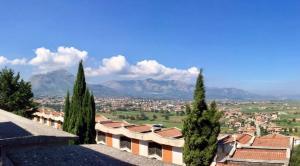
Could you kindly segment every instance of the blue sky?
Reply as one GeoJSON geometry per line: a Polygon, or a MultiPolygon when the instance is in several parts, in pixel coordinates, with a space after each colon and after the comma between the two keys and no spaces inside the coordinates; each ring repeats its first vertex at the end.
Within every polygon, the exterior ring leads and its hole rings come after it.
{"type": "Polygon", "coordinates": [[[34,73],[44,72],[60,68],[66,68],[74,73],[78,59],[84,58],[90,81],[95,82],[111,79],[140,79],[146,77],[153,77],[159,79],[177,79],[192,82],[195,76],[195,68],[204,68],[207,86],[243,88],[254,92],[278,94],[300,94],[300,55],[300,1],[258,0],[247,1],[237,0],[178,1],[174,0],[91,0],[87,1],[55,0],[44,1],[36,0],[19,1],[13,0],[1,1],[0,10],[0,57],[0,67],[9,66],[22,73],[23,77],[27,79],[34,73]]]}

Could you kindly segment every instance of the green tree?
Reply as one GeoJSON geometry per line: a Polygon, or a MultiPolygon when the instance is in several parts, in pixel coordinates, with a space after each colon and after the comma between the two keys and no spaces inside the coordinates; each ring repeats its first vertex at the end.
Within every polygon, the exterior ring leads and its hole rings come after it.
{"type": "Polygon", "coordinates": [[[95,139],[95,104],[93,95],[90,94],[90,92],[86,86],[86,84],[83,65],[81,60],[79,64],[76,80],[73,89],[73,93],[70,104],[69,109],[68,115],[64,117],[64,122],[67,122],[64,127],[64,130],[71,133],[76,134],[79,138],[79,139],[76,143],[81,143],[79,144],[88,143],[94,143],[95,139]]]}
{"type": "Polygon", "coordinates": [[[185,140],[184,151],[184,161],[186,165],[197,165],[208,166],[212,161],[215,155],[217,147],[217,138],[220,132],[220,125],[219,120],[222,115],[218,112],[216,103],[212,102],[209,109],[208,108],[205,99],[205,90],[202,72],[202,69],[197,79],[196,86],[194,93],[194,99],[191,110],[188,106],[186,112],[187,116],[184,120],[183,131],[183,135],[185,140]]]}
{"type": "Polygon", "coordinates": [[[299,166],[300,164],[300,146],[299,145],[295,147],[294,146],[292,153],[291,159],[290,162],[290,166],[299,166]]]}
{"type": "Polygon", "coordinates": [[[33,94],[31,89],[31,85],[29,82],[25,82],[24,80],[20,78],[20,74],[18,72],[16,75],[12,69],[5,68],[0,71],[0,108],[7,111],[26,117],[30,117],[32,113],[32,112],[27,110],[34,108],[36,105],[33,101],[33,94]]]}
{"type": "Polygon", "coordinates": [[[153,114],[153,118],[152,116],[153,120],[155,120],[157,119],[157,115],[155,114],[153,114]]]}
{"type": "Polygon", "coordinates": [[[68,90],[67,95],[65,98],[64,109],[64,117],[63,130],[66,131],[67,129],[68,123],[69,125],[70,113],[70,101],[69,92],[68,90]]]}

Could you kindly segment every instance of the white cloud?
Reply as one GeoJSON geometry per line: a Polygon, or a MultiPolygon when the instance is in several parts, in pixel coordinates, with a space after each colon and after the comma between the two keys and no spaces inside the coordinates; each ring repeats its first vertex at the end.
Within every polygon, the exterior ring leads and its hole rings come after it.
{"type": "Polygon", "coordinates": [[[18,58],[16,59],[10,60],[3,56],[0,56],[0,65],[10,65],[8,64],[13,65],[23,65],[27,63],[27,60],[25,58],[19,59],[18,58]]]}
{"type": "Polygon", "coordinates": [[[80,60],[84,60],[87,58],[88,52],[79,50],[73,47],[64,47],[62,46],[58,47],[56,52],[52,52],[48,49],[43,47],[35,49],[35,54],[37,55],[28,62],[30,65],[37,66],[40,70],[44,72],[63,68],[67,68],[76,65],[80,60]]]}
{"type": "Polygon", "coordinates": [[[89,67],[88,67],[85,69],[86,73],[90,76],[96,76],[103,75],[116,74],[125,71],[128,65],[125,57],[121,55],[117,55],[110,58],[104,58],[102,61],[102,65],[100,65],[98,69],[93,69],[89,67]]]}
{"type": "Polygon", "coordinates": [[[9,62],[13,65],[23,65],[27,64],[27,59],[25,58],[17,59],[19,58],[12,60],[9,62]]]}
{"type": "Polygon", "coordinates": [[[119,55],[108,58],[103,59],[101,64],[98,68],[94,69],[89,67],[85,69],[87,76],[105,76],[112,75],[117,76],[122,78],[141,79],[146,78],[163,79],[174,80],[189,81],[196,78],[199,72],[199,68],[193,67],[186,69],[180,69],[167,67],[161,64],[155,60],[144,60],[140,61],[133,65],[129,64],[124,56],[119,55]]]}
{"type": "Polygon", "coordinates": [[[7,64],[8,60],[6,57],[2,56],[0,56],[0,65],[7,64]]]}

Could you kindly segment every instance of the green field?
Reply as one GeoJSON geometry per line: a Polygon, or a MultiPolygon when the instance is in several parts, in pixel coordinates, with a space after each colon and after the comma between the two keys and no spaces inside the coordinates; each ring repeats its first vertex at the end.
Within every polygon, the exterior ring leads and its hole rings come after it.
{"type": "Polygon", "coordinates": [[[182,129],[183,123],[182,121],[185,116],[176,115],[176,113],[174,112],[170,112],[169,115],[169,119],[167,119],[164,117],[165,113],[157,112],[142,112],[149,118],[143,119],[137,119],[133,120],[129,118],[120,118],[120,114],[122,116],[132,117],[130,116],[136,117],[141,115],[141,112],[139,111],[112,111],[114,112],[107,113],[99,112],[97,113],[113,120],[118,120],[118,121],[122,120],[126,120],[127,122],[135,124],[163,124],[165,128],[166,127],[177,127],[181,129],[182,129]],[[158,118],[153,118],[153,116],[154,115],[158,118]]]}

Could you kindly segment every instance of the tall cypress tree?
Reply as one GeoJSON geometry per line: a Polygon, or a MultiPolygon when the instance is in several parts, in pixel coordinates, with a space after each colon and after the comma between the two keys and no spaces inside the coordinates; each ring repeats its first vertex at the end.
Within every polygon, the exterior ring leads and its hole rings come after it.
{"type": "Polygon", "coordinates": [[[67,116],[65,115],[64,121],[67,122],[64,126],[64,131],[66,131],[75,134],[79,137],[78,143],[82,144],[83,143],[91,143],[93,142],[95,137],[94,136],[93,132],[91,129],[95,127],[95,119],[92,114],[94,114],[92,108],[95,108],[95,102],[91,102],[91,96],[89,91],[86,85],[83,65],[81,60],[80,61],[77,75],[73,90],[73,94],[69,108],[69,111],[67,116]]]}
{"type": "Polygon", "coordinates": [[[66,97],[65,96],[64,111],[64,117],[63,130],[66,131],[68,127],[67,127],[69,123],[70,115],[70,101],[69,92],[68,90],[66,97]]]}
{"type": "Polygon", "coordinates": [[[191,110],[187,112],[187,116],[184,121],[183,132],[184,137],[185,141],[184,150],[184,161],[186,165],[197,165],[208,166],[212,161],[216,151],[217,145],[217,138],[220,131],[220,126],[219,121],[220,115],[216,108],[215,102],[213,102],[210,109],[208,109],[205,99],[205,89],[203,77],[201,70],[197,79],[196,86],[194,93],[194,99],[191,110]]]}

